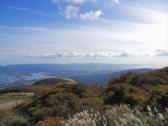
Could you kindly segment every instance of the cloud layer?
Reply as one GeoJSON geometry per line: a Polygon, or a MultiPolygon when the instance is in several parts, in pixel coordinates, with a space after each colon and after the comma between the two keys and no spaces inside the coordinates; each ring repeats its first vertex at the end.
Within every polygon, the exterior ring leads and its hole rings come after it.
{"type": "Polygon", "coordinates": [[[158,56],[168,56],[168,50],[156,50],[155,55],[158,56]]]}
{"type": "Polygon", "coordinates": [[[117,52],[116,51],[112,52],[113,51],[107,52],[103,51],[97,52],[66,52],[50,53],[43,53],[27,55],[25,56],[29,58],[35,57],[33,58],[52,58],[50,59],[55,58],[100,58],[107,57],[105,58],[116,57],[141,57],[142,55],[142,57],[146,56],[144,57],[159,56],[168,56],[168,51],[166,50],[156,50],[156,51],[152,53],[150,52],[133,52],[129,51],[117,52]]]}

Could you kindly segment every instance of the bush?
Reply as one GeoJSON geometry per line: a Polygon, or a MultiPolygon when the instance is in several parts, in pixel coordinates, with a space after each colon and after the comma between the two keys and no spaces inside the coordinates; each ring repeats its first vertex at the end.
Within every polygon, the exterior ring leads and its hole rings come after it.
{"type": "Polygon", "coordinates": [[[71,114],[82,110],[83,106],[83,105],[80,99],[72,93],[60,92],[58,93],[52,93],[44,96],[39,99],[36,100],[32,105],[28,106],[27,110],[25,111],[29,112],[29,114],[33,116],[33,120],[37,121],[40,120],[41,120],[50,116],[60,116],[67,117],[71,114]]]}
{"type": "Polygon", "coordinates": [[[166,96],[163,95],[158,101],[159,105],[163,108],[168,107],[168,96],[164,95],[166,96]]]}
{"type": "Polygon", "coordinates": [[[28,121],[28,119],[22,115],[12,112],[2,111],[0,113],[0,126],[29,126],[30,124],[28,121]]]}
{"type": "Polygon", "coordinates": [[[75,94],[76,95],[77,95],[82,98],[83,97],[87,97],[86,87],[88,86],[82,84],[78,84],[73,87],[67,90],[67,91],[75,94]]]}
{"type": "Polygon", "coordinates": [[[62,126],[62,123],[64,119],[63,117],[50,117],[42,121],[40,121],[34,126],[62,126]]]}

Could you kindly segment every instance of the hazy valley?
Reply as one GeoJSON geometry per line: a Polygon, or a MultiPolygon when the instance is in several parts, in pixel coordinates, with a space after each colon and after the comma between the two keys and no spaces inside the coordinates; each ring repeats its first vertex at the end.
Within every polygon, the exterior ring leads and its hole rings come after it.
{"type": "Polygon", "coordinates": [[[138,65],[134,65],[106,64],[56,64],[28,64],[26,65],[18,65],[0,66],[0,88],[11,87],[22,85],[31,84],[36,81],[42,79],[52,77],[59,77],[70,78],[75,80],[81,83],[90,84],[98,84],[102,85],[107,84],[108,80],[112,77],[118,76],[119,75],[130,70],[139,73],[147,72],[153,69],[145,68],[139,68],[142,66],[138,65]]]}

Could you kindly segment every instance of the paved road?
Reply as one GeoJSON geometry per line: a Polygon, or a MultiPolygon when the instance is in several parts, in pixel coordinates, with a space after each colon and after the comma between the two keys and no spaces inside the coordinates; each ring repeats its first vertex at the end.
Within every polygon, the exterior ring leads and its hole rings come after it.
{"type": "Polygon", "coordinates": [[[0,110],[5,109],[9,109],[15,107],[20,104],[23,100],[13,100],[15,101],[11,101],[6,103],[0,104],[0,110]]]}

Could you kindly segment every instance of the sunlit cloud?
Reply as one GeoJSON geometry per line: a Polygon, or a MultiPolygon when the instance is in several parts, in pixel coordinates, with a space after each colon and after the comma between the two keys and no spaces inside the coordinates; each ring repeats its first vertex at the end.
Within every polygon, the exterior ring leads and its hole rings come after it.
{"type": "Polygon", "coordinates": [[[95,20],[104,14],[103,13],[101,10],[97,10],[95,11],[91,11],[84,14],[80,14],[81,19],[95,20]]]}
{"type": "Polygon", "coordinates": [[[75,18],[78,16],[79,11],[80,11],[78,7],[75,7],[70,5],[66,7],[64,11],[64,12],[66,19],[75,18]]]}

